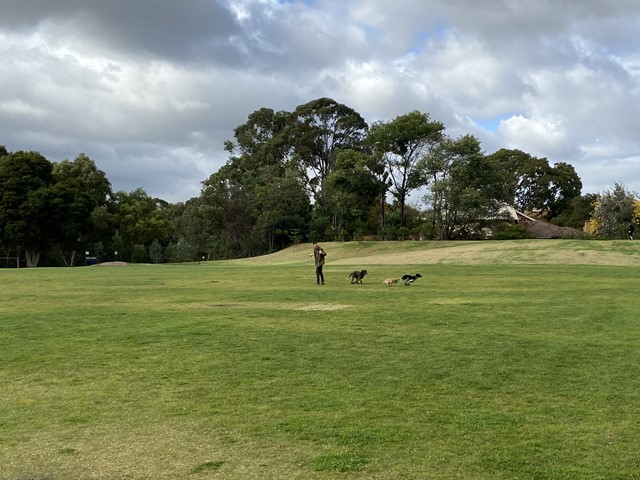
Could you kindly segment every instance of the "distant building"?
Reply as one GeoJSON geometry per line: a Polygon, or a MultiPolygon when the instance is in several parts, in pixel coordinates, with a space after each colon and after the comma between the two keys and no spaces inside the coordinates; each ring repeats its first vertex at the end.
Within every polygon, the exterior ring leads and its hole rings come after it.
{"type": "Polygon", "coordinates": [[[552,224],[540,218],[536,218],[534,212],[529,215],[522,212],[517,211],[518,223],[523,226],[534,238],[545,239],[553,239],[582,236],[583,231],[569,227],[563,227],[552,224]]]}

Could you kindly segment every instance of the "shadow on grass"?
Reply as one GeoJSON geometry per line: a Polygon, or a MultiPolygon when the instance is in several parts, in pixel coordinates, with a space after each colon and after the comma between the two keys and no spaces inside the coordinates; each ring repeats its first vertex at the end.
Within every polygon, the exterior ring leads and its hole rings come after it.
{"type": "Polygon", "coordinates": [[[200,472],[215,470],[219,469],[224,463],[224,461],[209,461],[211,462],[206,462],[198,465],[192,468],[190,473],[193,474],[202,473],[200,472]]]}

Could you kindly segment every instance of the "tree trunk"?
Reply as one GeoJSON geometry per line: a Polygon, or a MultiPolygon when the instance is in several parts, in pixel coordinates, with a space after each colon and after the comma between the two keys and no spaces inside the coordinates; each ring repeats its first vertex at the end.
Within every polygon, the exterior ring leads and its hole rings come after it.
{"type": "Polygon", "coordinates": [[[382,236],[382,240],[385,241],[386,239],[385,213],[386,202],[385,195],[384,193],[381,197],[380,207],[381,209],[379,217],[379,223],[381,230],[382,236]]]}
{"type": "Polygon", "coordinates": [[[398,197],[399,202],[400,206],[400,228],[405,227],[405,208],[406,198],[407,196],[406,189],[403,187],[398,197]]]}
{"type": "Polygon", "coordinates": [[[74,250],[68,252],[68,256],[67,256],[60,246],[58,250],[60,256],[63,260],[64,264],[68,267],[73,267],[75,264],[76,251],[74,250]]]}
{"type": "Polygon", "coordinates": [[[39,261],[40,253],[39,251],[25,250],[25,256],[26,260],[27,268],[33,267],[37,267],[39,261]]]}

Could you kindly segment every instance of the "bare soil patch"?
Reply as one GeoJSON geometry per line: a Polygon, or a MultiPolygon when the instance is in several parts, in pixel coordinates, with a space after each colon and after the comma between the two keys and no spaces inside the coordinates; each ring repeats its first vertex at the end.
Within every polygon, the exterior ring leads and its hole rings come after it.
{"type": "Polygon", "coordinates": [[[345,309],[350,307],[348,305],[338,304],[311,304],[295,308],[295,310],[302,311],[332,311],[345,309]]]}

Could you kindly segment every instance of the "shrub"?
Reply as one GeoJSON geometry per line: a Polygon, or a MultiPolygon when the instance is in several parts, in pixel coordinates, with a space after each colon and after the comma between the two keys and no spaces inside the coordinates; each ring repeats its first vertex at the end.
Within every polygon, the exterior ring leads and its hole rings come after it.
{"type": "Polygon", "coordinates": [[[517,224],[509,223],[505,223],[496,224],[492,238],[492,239],[499,240],[524,239],[532,238],[532,236],[527,230],[524,226],[517,224]]]}
{"type": "Polygon", "coordinates": [[[132,261],[135,263],[144,263],[148,261],[148,257],[146,249],[144,245],[138,244],[134,245],[132,255],[132,261]]]}

